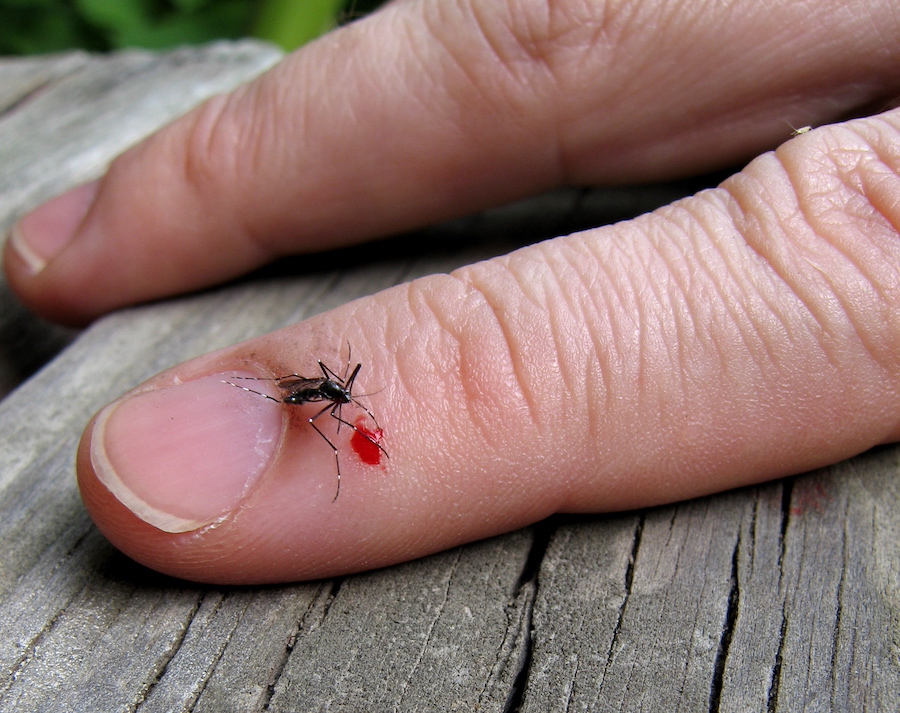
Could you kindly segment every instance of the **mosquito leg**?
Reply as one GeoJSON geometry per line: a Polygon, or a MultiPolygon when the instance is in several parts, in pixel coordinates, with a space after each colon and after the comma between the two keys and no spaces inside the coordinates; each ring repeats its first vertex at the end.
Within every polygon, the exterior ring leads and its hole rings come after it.
{"type": "Polygon", "coordinates": [[[324,408],[308,419],[308,422],[333,450],[335,459],[337,475],[337,488],[335,496],[331,502],[335,502],[339,496],[341,483],[341,473],[339,459],[338,449],[319,427],[315,424],[315,420],[325,413],[330,410],[334,410],[335,406],[329,405],[324,408]]]}
{"type": "Polygon", "coordinates": [[[376,427],[380,428],[380,425],[377,420],[373,413],[360,402],[356,398],[351,398],[352,403],[357,407],[366,413],[371,419],[375,423],[376,427]]]}
{"type": "Polygon", "coordinates": [[[234,376],[230,378],[236,379],[243,380],[251,380],[278,381],[293,377],[301,379],[306,378],[296,373],[291,373],[293,374],[289,374],[277,377],[246,377],[234,376]]]}
{"type": "MultiPolygon", "coordinates": [[[[279,399],[277,399],[267,394],[251,389],[247,387],[241,386],[230,381],[222,380],[222,383],[224,383],[245,391],[251,393],[258,395],[273,401],[277,403],[284,403],[279,399]]],[[[243,378],[241,377],[232,377],[235,378],[243,378]]],[[[251,377],[247,377],[248,379],[251,377]]]]}
{"type": "Polygon", "coordinates": [[[340,423],[347,426],[365,438],[383,452],[385,456],[390,457],[382,445],[372,438],[369,434],[362,430],[352,423],[345,420],[336,412],[336,407],[333,407],[331,411],[332,417],[340,423]]]}
{"type": "Polygon", "coordinates": [[[340,378],[329,369],[321,360],[318,360],[318,365],[324,377],[329,380],[337,378],[340,378]]]}
{"type": "Polygon", "coordinates": [[[339,375],[328,367],[319,359],[318,364],[325,378],[337,382],[349,390],[356,375],[361,367],[359,363],[349,378],[347,376],[347,369],[345,369],[344,375],[339,375]]]}

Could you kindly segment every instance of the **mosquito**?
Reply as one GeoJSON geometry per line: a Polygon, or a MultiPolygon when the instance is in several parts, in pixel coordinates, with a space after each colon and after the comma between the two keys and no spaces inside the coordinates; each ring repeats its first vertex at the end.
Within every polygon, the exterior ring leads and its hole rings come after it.
{"type": "Polygon", "coordinates": [[[316,360],[322,375],[310,378],[295,373],[277,377],[232,377],[232,379],[273,381],[280,392],[282,398],[277,398],[256,390],[225,380],[224,383],[279,403],[299,406],[307,403],[328,402],[325,406],[306,420],[334,451],[337,474],[337,490],[332,502],[336,501],[340,493],[341,481],[341,473],[338,449],[315,422],[327,413],[338,422],[337,431],[339,433],[341,425],[347,426],[370,442],[389,458],[387,451],[369,434],[343,418],[342,413],[343,406],[351,403],[366,413],[380,431],[377,419],[353,394],[352,389],[362,365],[358,363],[350,374],[346,375],[350,365],[348,348],[348,362],[343,376],[339,375],[324,364],[321,360],[316,360]]]}

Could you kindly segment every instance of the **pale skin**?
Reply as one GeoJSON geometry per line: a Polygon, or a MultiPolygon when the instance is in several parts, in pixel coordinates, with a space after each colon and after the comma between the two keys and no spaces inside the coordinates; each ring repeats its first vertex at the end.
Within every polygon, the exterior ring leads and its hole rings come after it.
{"type": "Polygon", "coordinates": [[[86,505],[102,531],[125,552],[153,568],[187,578],[219,582],[284,581],[327,576],[387,565],[535,522],[555,512],[604,512],[670,502],[806,471],[900,437],[900,116],[900,9],[893,2],[779,2],[402,0],[297,52],[262,78],[193,112],[118,158],[101,182],[54,200],[24,218],[6,249],[5,264],[12,287],[37,314],[81,324],[117,307],[215,284],[283,255],[348,245],[562,186],[665,180],[756,159],[721,186],[640,218],[530,247],[510,255],[387,290],[271,335],[181,365],[142,386],[142,394],[89,424],[79,452],[78,475],[86,505]],[[371,466],[351,457],[349,428],[337,436],[343,478],[340,497],[334,504],[334,454],[282,404],[224,384],[220,375],[270,376],[315,370],[316,359],[342,367],[348,341],[363,367],[356,386],[382,427],[389,459],[371,466]],[[212,503],[184,472],[193,465],[164,425],[179,415],[190,429],[199,420],[180,410],[178,379],[210,402],[221,419],[190,439],[191,457],[241,443],[228,429],[259,439],[255,453],[228,452],[237,494],[212,503]],[[172,455],[149,476],[128,459],[141,448],[172,455]],[[792,138],[788,126],[824,126],[792,138]]]}

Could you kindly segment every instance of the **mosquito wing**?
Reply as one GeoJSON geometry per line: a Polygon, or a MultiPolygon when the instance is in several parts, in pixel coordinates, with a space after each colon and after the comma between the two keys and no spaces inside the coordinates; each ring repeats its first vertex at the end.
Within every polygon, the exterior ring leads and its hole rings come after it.
{"type": "Polygon", "coordinates": [[[323,377],[313,378],[308,378],[297,375],[288,375],[277,379],[276,384],[282,395],[283,400],[289,403],[299,404],[311,401],[319,401],[324,400],[321,391],[321,386],[326,381],[323,377]]]}

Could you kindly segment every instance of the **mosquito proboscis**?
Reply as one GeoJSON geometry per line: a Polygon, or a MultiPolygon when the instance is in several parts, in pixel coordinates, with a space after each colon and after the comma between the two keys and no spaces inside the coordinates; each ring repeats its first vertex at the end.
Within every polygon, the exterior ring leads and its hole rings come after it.
{"type": "Polygon", "coordinates": [[[343,424],[373,444],[388,458],[388,452],[372,436],[349,421],[343,418],[342,409],[345,404],[352,404],[365,412],[380,431],[380,427],[373,413],[353,395],[353,386],[362,366],[359,362],[348,376],[350,362],[348,349],[348,362],[343,376],[338,374],[325,365],[321,360],[316,360],[322,376],[307,377],[294,373],[278,377],[230,377],[236,380],[273,381],[280,392],[282,398],[276,398],[270,395],[230,381],[222,380],[227,384],[279,403],[298,406],[309,403],[329,402],[307,420],[312,427],[326,442],[334,452],[337,473],[337,490],[332,502],[336,501],[340,493],[341,483],[341,472],[338,448],[319,427],[315,421],[327,413],[338,422],[337,433],[343,424]]]}

